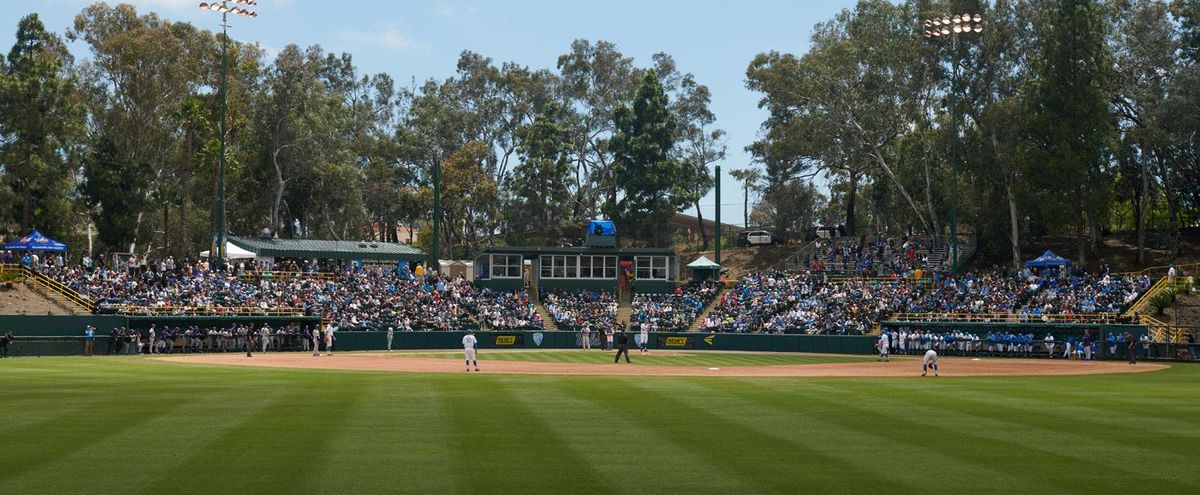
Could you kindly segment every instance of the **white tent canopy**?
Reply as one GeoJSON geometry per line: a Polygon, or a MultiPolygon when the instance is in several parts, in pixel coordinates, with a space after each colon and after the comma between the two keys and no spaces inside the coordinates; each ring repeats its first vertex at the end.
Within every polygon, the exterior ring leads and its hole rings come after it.
{"type": "MultiPolygon", "coordinates": [[[[238,246],[227,241],[225,247],[226,255],[227,259],[252,259],[256,257],[255,253],[246,250],[239,247],[238,246]]],[[[209,250],[206,250],[200,253],[200,258],[207,258],[211,255],[209,250]]]]}
{"type": "Polygon", "coordinates": [[[719,265],[711,260],[704,256],[700,256],[699,258],[692,262],[687,265],[688,268],[696,269],[697,268],[703,269],[706,268],[719,268],[719,265]]]}

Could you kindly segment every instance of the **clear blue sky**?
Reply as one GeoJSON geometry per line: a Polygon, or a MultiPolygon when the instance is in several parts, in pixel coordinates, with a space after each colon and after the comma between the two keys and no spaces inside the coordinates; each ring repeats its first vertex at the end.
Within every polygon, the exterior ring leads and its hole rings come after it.
{"type": "MultiPolygon", "coordinates": [[[[681,71],[695,74],[698,81],[710,87],[719,127],[728,131],[728,159],[722,164],[725,171],[749,166],[750,156],[742,149],[754,140],[765,113],[756,108],[758,96],[744,88],[745,69],[754,55],[771,49],[801,54],[807,47],[812,26],[855,4],[853,0],[797,1],[744,0],[736,1],[695,0],[513,1],[259,0],[257,19],[233,18],[232,36],[239,40],[260,43],[271,53],[290,43],[306,46],[318,43],[328,51],[351,53],[359,68],[368,73],[387,72],[400,84],[451,76],[460,52],[470,49],[500,62],[509,61],[536,68],[552,68],[574,39],[609,40],[640,66],[648,65],[653,52],[671,53],[681,71]]],[[[74,15],[91,2],[86,0],[35,0],[9,3],[0,13],[0,46],[5,54],[11,46],[19,17],[36,11],[47,27],[61,34],[71,25],[74,15]]],[[[219,15],[197,9],[201,0],[130,0],[141,12],[154,11],[167,19],[191,22],[203,28],[216,29],[219,15]]],[[[726,171],[723,182],[722,221],[738,224],[742,223],[741,191],[726,171]]],[[[705,216],[711,218],[715,198],[711,194],[701,202],[705,216]]],[[[85,57],[86,47],[71,46],[76,55],[85,57]]]]}

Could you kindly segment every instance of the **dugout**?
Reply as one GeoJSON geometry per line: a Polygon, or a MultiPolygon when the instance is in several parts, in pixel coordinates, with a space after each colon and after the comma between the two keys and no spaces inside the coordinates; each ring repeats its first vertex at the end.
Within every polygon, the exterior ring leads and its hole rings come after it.
{"type": "Polygon", "coordinates": [[[680,283],[680,260],[673,250],[661,248],[548,247],[492,247],[484,250],[473,262],[475,282],[479,287],[507,291],[527,287],[535,294],[540,290],[604,290],[620,292],[630,289],[643,293],[659,293],[670,292],[680,283]]]}

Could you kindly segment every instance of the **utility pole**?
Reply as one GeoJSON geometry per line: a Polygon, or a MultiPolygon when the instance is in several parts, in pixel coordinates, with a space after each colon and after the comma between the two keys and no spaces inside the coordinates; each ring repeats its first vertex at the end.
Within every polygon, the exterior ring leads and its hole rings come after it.
{"type": "Polygon", "coordinates": [[[441,180],[440,159],[435,159],[433,166],[433,216],[432,227],[433,233],[431,253],[427,257],[426,273],[439,268],[440,230],[441,216],[441,180]]]}
{"type": "MultiPolygon", "coordinates": [[[[721,234],[721,169],[720,165],[715,165],[715,211],[714,215],[715,223],[715,263],[721,266],[721,245],[722,241],[721,234]]],[[[718,279],[720,278],[718,272],[718,279]]]]}

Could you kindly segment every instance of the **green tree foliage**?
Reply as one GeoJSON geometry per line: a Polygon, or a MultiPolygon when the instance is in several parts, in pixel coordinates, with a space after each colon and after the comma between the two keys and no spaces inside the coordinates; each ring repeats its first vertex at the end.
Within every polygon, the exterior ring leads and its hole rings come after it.
{"type": "MultiPolygon", "coordinates": [[[[80,42],[84,54],[76,64],[58,37],[28,15],[17,27],[17,43],[0,65],[0,199],[6,234],[36,226],[59,238],[78,240],[93,221],[100,230],[101,248],[189,256],[208,245],[217,180],[221,46],[229,40],[227,170],[229,230],[236,235],[257,235],[264,227],[280,236],[408,241],[395,233],[401,224],[429,229],[433,166],[444,166],[447,208],[444,244],[462,257],[488,243],[549,244],[571,239],[585,218],[608,213],[634,241],[664,245],[672,239],[666,219],[692,207],[703,226],[701,198],[712,189],[711,166],[725,160],[726,138],[712,111],[710,90],[663,52],[637,62],[608,41],[575,40],[550,68],[532,68],[465,50],[451,76],[401,87],[387,74],[363,74],[349,54],[291,45],[269,59],[262,48],[128,6],[97,3],[83,8],[65,37],[80,42]],[[117,178],[134,181],[121,190],[117,178]]],[[[865,0],[815,26],[808,50],[796,54],[768,51],[751,60],[745,77],[767,114],[758,139],[748,147],[764,174],[759,204],[744,217],[802,236],[814,223],[844,224],[849,231],[920,232],[939,237],[949,230],[950,185],[959,185],[959,228],[978,236],[981,256],[1018,264],[1029,236],[1076,234],[1089,260],[1103,229],[1134,230],[1142,253],[1179,244],[1180,231],[1200,221],[1200,67],[1197,63],[1197,0],[998,0],[991,2],[936,0],[865,0]],[[986,17],[984,33],[924,40],[920,19],[967,10],[986,17]],[[950,142],[958,143],[958,173],[951,172],[950,142]]]]}
{"type": "Polygon", "coordinates": [[[748,168],[744,169],[731,171],[730,174],[742,184],[744,201],[743,224],[745,227],[749,228],[751,224],[750,219],[750,205],[749,201],[751,192],[762,192],[764,188],[761,182],[764,178],[761,170],[757,168],[748,168]]]}
{"type": "Polygon", "coordinates": [[[1180,25],[1180,32],[1182,44],[1182,55],[1193,64],[1200,63],[1200,0],[1172,0],[1170,8],[1173,15],[1180,25]]]}
{"type": "Polygon", "coordinates": [[[560,123],[561,111],[556,105],[550,105],[540,113],[532,124],[521,132],[518,150],[522,160],[515,168],[508,186],[509,197],[507,206],[510,210],[507,226],[509,236],[536,245],[557,245],[570,227],[571,198],[570,194],[572,186],[569,140],[569,131],[560,123]]]}
{"type": "Polygon", "coordinates": [[[4,61],[0,75],[0,162],[3,166],[3,196],[9,204],[5,211],[6,221],[14,222],[20,233],[37,227],[49,235],[60,236],[67,234],[71,215],[70,190],[74,184],[69,162],[79,156],[77,141],[82,136],[84,109],[77,92],[77,81],[71,72],[71,59],[61,39],[46,29],[35,13],[22,18],[18,26],[15,43],[4,61]]]}
{"type": "Polygon", "coordinates": [[[84,180],[80,187],[80,191],[91,214],[91,219],[98,228],[101,245],[123,252],[135,241],[140,218],[151,205],[148,197],[153,171],[149,164],[125,162],[114,141],[102,136],[95,144],[83,167],[84,180]]]}
{"type": "Polygon", "coordinates": [[[654,72],[649,70],[642,79],[631,107],[621,105],[615,112],[616,131],[609,146],[614,156],[616,183],[620,186],[621,196],[615,203],[608,206],[621,229],[640,234],[640,238],[649,240],[653,245],[662,245],[666,242],[667,222],[679,209],[691,203],[694,189],[678,179],[688,175],[688,165],[671,156],[675,145],[677,122],[675,115],[670,112],[668,98],[654,72]]]}
{"type": "Polygon", "coordinates": [[[847,231],[855,233],[857,194],[859,182],[868,179],[890,182],[891,190],[900,197],[898,208],[908,208],[912,221],[927,233],[936,230],[908,190],[901,166],[894,159],[894,144],[907,129],[917,111],[912,84],[919,46],[914,15],[907,7],[880,0],[862,2],[852,11],[842,11],[833,20],[815,26],[811,50],[802,57],[773,52],[757,55],[747,70],[747,87],[765,94],[759,105],[770,113],[763,125],[765,136],[749,148],[766,165],[769,182],[778,183],[822,173],[849,184],[845,205],[847,231]]]}
{"type": "Polygon", "coordinates": [[[495,233],[499,220],[499,198],[497,185],[484,167],[489,151],[484,143],[473,141],[467,143],[463,148],[451,154],[441,165],[444,246],[450,249],[449,257],[462,257],[477,251],[495,233]]]}
{"type": "Polygon", "coordinates": [[[1099,240],[1100,223],[1107,215],[1111,200],[1111,171],[1108,160],[1115,130],[1106,90],[1111,78],[1111,56],[1105,43],[1106,18],[1100,4],[1093,0],[1054,0],[1048,22],[1052,28],[1044,41],[1042,54],[1035,62],[1028,104],[1030,140],[1029,155],[1039,170],[1025,174],[1035,191],[1042,194],[1041,213],[1051,223],[1073,226],[1079,237],[1079,257],[1082,262],[1092,259],[1099,240]]]}

